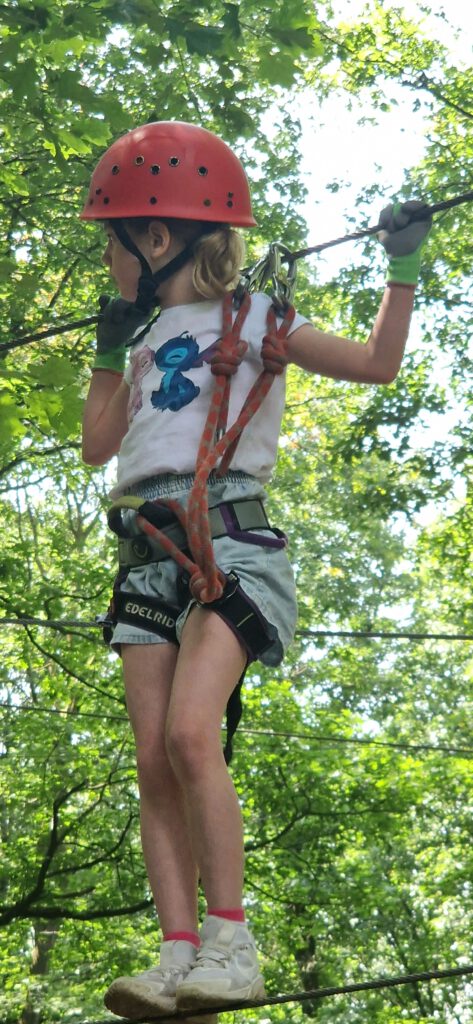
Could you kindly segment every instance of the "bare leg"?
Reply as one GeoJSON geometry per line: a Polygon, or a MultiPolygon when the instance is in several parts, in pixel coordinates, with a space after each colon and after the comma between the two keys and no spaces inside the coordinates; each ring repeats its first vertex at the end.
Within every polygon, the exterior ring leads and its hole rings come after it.
{"type": "Polygon", "coordinates": [[[229,627],[214,613],[198,607],[191,612],[184,629],[173,681],[167,720],[167,747],[169,758],[183,789],[195,861],[199,864],[202,882],[208,905],[214,908],[233,908],[241,905],[243,881],[243,846],[242,823],[239,802],[222,754],[221,724],[227,701],[246,665],[246,654],[229,627]]]}
{"type": "Polygon", "coordinates": [[[179,930],[197,933],[197,869],[191,848],[182,791],[168,758],[165,745],[165,726],[178,651],[173,644],[130,645],[122,645],[122,653],[128,711],[135,737],[140,798],[141,831],[143,852],[148,875],[163,933],[179,930]]]}

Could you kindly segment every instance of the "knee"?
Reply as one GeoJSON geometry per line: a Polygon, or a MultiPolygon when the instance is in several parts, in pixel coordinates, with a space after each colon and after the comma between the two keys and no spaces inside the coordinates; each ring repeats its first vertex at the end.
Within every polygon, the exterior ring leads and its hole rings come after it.
{"type": "Polygon", "coordinates": [[[136,744],[136,758],[137,770],[140,792],[147,795],[155,795],[166,783],[166,779],[172,772],[164,741],[147,740],[136,744]]]}
{"type": "Polygon", "coordinates": [[[167,755],[174,771],[181,784],[187,784],[197,781],[222,762],[223,756],[220,734],[214,735],[202,721],[181,719],[179,722],[169,723],[166,735],[166,747],[167,755]]]}

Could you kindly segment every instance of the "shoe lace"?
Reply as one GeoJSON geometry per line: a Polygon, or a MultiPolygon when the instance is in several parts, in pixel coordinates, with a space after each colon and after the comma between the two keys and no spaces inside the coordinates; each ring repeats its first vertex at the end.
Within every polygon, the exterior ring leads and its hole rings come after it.
{"type": "Polygon", "coordinates": [[[154,976],[161,980],[166,978],[180,975],[185,969],[185,965],[179,964],[172,964],[168,966],[158,965],[143,973],[150,977],[154,976]]]}
{"type": "Polygon", "coordinates": [[[198,951],[196,961],[196,966],[202,967],[207,967],[222,966],[229,962],[230,958],[229,950],[205,945],[202,949],[198,951]]]}

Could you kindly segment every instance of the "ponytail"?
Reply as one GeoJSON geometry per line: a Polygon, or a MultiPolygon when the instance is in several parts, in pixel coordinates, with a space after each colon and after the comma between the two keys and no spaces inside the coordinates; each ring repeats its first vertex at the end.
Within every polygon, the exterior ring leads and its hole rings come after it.
{"type": "Polygon", "coordinates": [[[233,290],[238,283],[245,256],[245,249],[244,242],[240,234],[227,224],[218,225],[211,233],[206,234],[197,241],[194,248],[195,264],[193,276],[193,283],[198,293],[207,299],[215,299],[223,297],[227,292],[233,290]]]}

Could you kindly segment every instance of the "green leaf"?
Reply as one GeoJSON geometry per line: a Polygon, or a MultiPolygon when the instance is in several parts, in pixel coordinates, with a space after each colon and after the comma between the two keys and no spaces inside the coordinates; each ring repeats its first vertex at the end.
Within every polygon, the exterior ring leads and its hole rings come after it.
{"type": "Polygon", "coordinates": [[[0,257],[0,281],[9,281],[13,272],[17,269],[17,265],[16,260],[6,257],[0,257]]]}
{"type": "Polygon", "coordinates": [[[19,438],[24,437],[26,433],[26,429],[22,421],[18,407],[15,401],[7,391],[3,390],[0,393],[0,435],[3,443],[9,437],[19,438]]]}
{"type": "Polygon", "coordinates": [[[259,61],[259,74],[262,79],[273,85],[280,85],[286,87],[292,86],[299,70],[287,55],[280,52],[276,53],[269,53],[262,56],[259,61]]]}
{"type": "Polygon", "coordinates": [[[71,437],[77,437],[80,431],[84,402],[81,392],[77,384],[73,384],[64,388],[61,393],[62,404],[56,413],[51,413],[50,416],[51,425],[55,431],[60,440],[66,440],[71,437]]]}
{"type": "Polygon", "coordinates": [[[314,55],[320,55],[324,50],[324,45],[318,36],[304,28],[282,29],[278,27],[272,27],[270,31],[270,35],[282,48],[298,53],[303,52],[314,55]]]}
{"type": "Polygon", "coordinates": [[[18,63],[17,67],[13,68],[4,69],[1,75],[10,86],[14,97],[17,101],[23,98],[30,99],[36,99],[36,92],[38,84],[38,77],[36,65],[33,59],[29,58],[18,63]]]}
{"type": "Polygon", "coordinates": [[[47,44],[43,43],[42,49],[43,53],[59,63],[60,64],[65,60],[66,56],[72,55],[76,57],[81,55],[87,44],[83,37],[78,35],[67,38],[57,38],[47,44]]]}
{"type": "Polygon", "coordinates": [[[205,57],[211,57],[225,50],[225,35],[220,29],[209,27],[202,27],[195,25],[191,28],[185,27],[181,30],[186,42],[187,48],[190,54],[195,54],[205,57]]]}
{"type": "Polygon", "coordinates": [[[65,358],[55,355],[51,355],[42,364],[35,364],[30,367],[31,376],[39,383],[49,386],[53,386],[60,388],[73,382],[77,376],[77,369],[65,358]]]}
{"type": "Polygon", "coordinates": [[[57,136],[62,153],[66,158],[72,155],[87,154],[91,152],[91,144],[82,137],[65,128],[60,127],[57,132],[57,136]]]}
{"type": "Polygon", "coordinates": [[[111,133],[110,128],[106,121],[96,118],[90,117],[86,120],[81,121],[76,128],[80,128],[84,138],[92,142],[97,145],[106,146],[109,141],[111,133]]]}
{"type": "Polygon", "coordinates": [[[26,196],[30,195],[30,189],[27,177],[17,173],[14,169],[0,166],[0,179],[6,187],[8,191],[11,195],[26,196]]]}
{"type": "Polygon", "coordinates": [[[225,13],[222,20],[225,29],[233,39],[238,39],[242,36],[242,31],[239,18],[239,5],[232,3],[224,3],[224,7],[225,13]]]}

